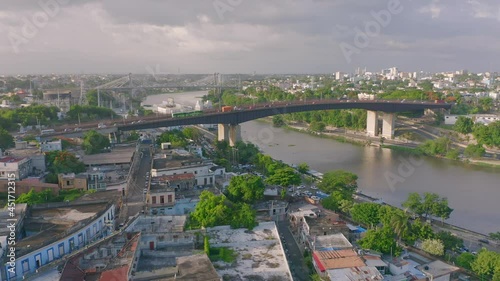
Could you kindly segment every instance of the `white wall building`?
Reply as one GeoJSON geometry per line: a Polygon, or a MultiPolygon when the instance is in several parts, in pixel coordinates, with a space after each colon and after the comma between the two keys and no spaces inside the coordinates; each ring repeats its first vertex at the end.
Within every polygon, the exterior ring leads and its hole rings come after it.
{"type": "Polygon", "coordinates": [[[29,157],[19,158],[8,156],[0,159],[0,179],[4,179],[13,178],[9,175],[14,174],[16,180],[21,180],[29,176],[32,170],[32,161],[29,157]]]}
{"type": "Polygon", "coordinates": [[[460,116],[463,116],[469,118],[473,120],[475,124],[479,123],[487,125],[493,122],[500,121],[500,116],[498,115],[497,115],[496,115],[474,114],[476,115],[445,115],[445,124],[448,125],[454,125],[460,116]]]}
{"type": "Polygon", "coordinates": [[[215,182],[215,174],[209,169],[215,165],[211,162],[205,162],[201,159],[196,158],[192,159],[178,160],[172,160],[164,158],[153,159],[153,169],[151,169],[151,176],[153,177],[168,176],[173,175],[186,174],[190,173],[195,174],[196,184],[201,186],[206,185],[213,185],[215,182]]]}
{"type": "Polygon", "coordinates": [[[41,142],[40,145],[41,152],[60,151],[62,151],[62,141],[63,140],[59,139],[56,141],[49,141],[41,142]]]}

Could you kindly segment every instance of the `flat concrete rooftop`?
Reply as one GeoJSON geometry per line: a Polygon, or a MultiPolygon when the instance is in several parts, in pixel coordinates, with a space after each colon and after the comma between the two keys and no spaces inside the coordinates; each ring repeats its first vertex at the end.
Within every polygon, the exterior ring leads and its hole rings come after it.
{"type": "Polygon", "coordinates": [[[86,165],[106,165],[117,164],[117,165],[130,163],[132,159],[133,154],[135,150],[135,147],[117,147],[112,149],[112,151],[108,153],[102,153],[90,155],[83,155],[81,161],[86,165]]]}
{"type": "Polygon", "coordinates": [[[107,203],[88,203],[90,204],[54,208],[40,209],[31,209],[31,215],[25,219],[24,226],[27,233],[33,232],[34,234],[27,237],[21,240],[16,243],[16,249],[20,251],[31,249],[29,250],[32,251],[38,248],[45,246],[58,240],[66,236],[66,232],[79,223],[83,226],[96,215],[104,211],[108,205],[107,203]]]}

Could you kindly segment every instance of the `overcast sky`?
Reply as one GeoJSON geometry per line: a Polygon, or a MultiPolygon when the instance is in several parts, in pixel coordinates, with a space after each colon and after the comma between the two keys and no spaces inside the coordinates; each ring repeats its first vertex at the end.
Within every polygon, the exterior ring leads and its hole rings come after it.
{"type": "Polygon", "coordinates": [[[478,72],[499,71],[500,45],[500,0],[402,0],[388,0],[152,0],[114,0],[94,1],[72,0],[3,0],[0,9],[0,73],[147,73],[152,71],[166,73],[253,73],[328,73],[336,71],[352,72],[358,67],[366,67],[370,71],[396,66],[405,71],[441,71],[465,69],[478,72]],[[374,14],[385,15],[377,20],[374,14]]]}

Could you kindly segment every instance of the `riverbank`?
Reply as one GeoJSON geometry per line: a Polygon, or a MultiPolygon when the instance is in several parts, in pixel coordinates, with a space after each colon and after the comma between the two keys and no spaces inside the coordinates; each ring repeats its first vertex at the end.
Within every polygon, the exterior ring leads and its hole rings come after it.
{"type": "MultiPolygon", "coordinates": [[[[385,140],[381,143],[379,138],[369,137],[363,134],[356,134],[360,132],[352,131],[345,131],[341,133],[330,130],[326,132],[320,133],[310,131],[306,126],[301,126],[297,124],[293,125],[286,124],[280,128],[297,132],[303,133],[317,137],[331,139],[343,143],[348,143],[361,146],[376,146],[414,155],[425,156],[418,148],[421,143],[412,141],[405,142],[396,140],[385,140]]],[[[461,158],[457,160],[435,155],[425,155],[426,156],[458,162],[469,165],[493,168],[500,168],[500,160],[473,159],[465,158],[461,158]]],[[[269,118],[258,120],[272,125],[272,120],[269,118]]]]}

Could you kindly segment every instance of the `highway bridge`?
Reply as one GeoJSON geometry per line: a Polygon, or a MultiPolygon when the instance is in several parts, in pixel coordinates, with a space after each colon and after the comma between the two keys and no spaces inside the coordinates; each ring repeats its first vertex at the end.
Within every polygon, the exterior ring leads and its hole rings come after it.
{"type": "Polygon", "coordinates": [[[229,112],[221,112],[215,109],[209,110],[205,110],[201,115],[181,118],[173,118],[169,115],[162,115],[147,117],[141,119],[113,121],[117,123],[110,124],[109,120],[107,121],[108,127],[99,129],[95,123],[81,125],[83,130],[75,132],[67,128],[61,127],[61,131],[52,134],[40,136],[42,140],[47,140],[58,136],[73,137],[81,137],[86,130],[93,129],[100,131],[102,133],[117,133],[125,131],[139,130],[166,127],[191,125],[202,124],[219,124],[219,140],[226,139],[237,141],[238,135],[239,124],[249,121],[261,118],[275,115],[308,111],[323,110],[354,109],[363,109],[368,110],[367,129],[367,133],[372,136],[377,136],[379,133],[379,127],[378,122],[379,116],[379,112],[383,112],[382,121],[383,119],[382,136],[388,138],[392,138],[394,134],[395,113],[421,110],[428,109],[450,109],[453,104],[414,101],[368,100],[312,100],[305,102],[301,101],[269,103],[243,107],[237,109],[229,112]]]}

